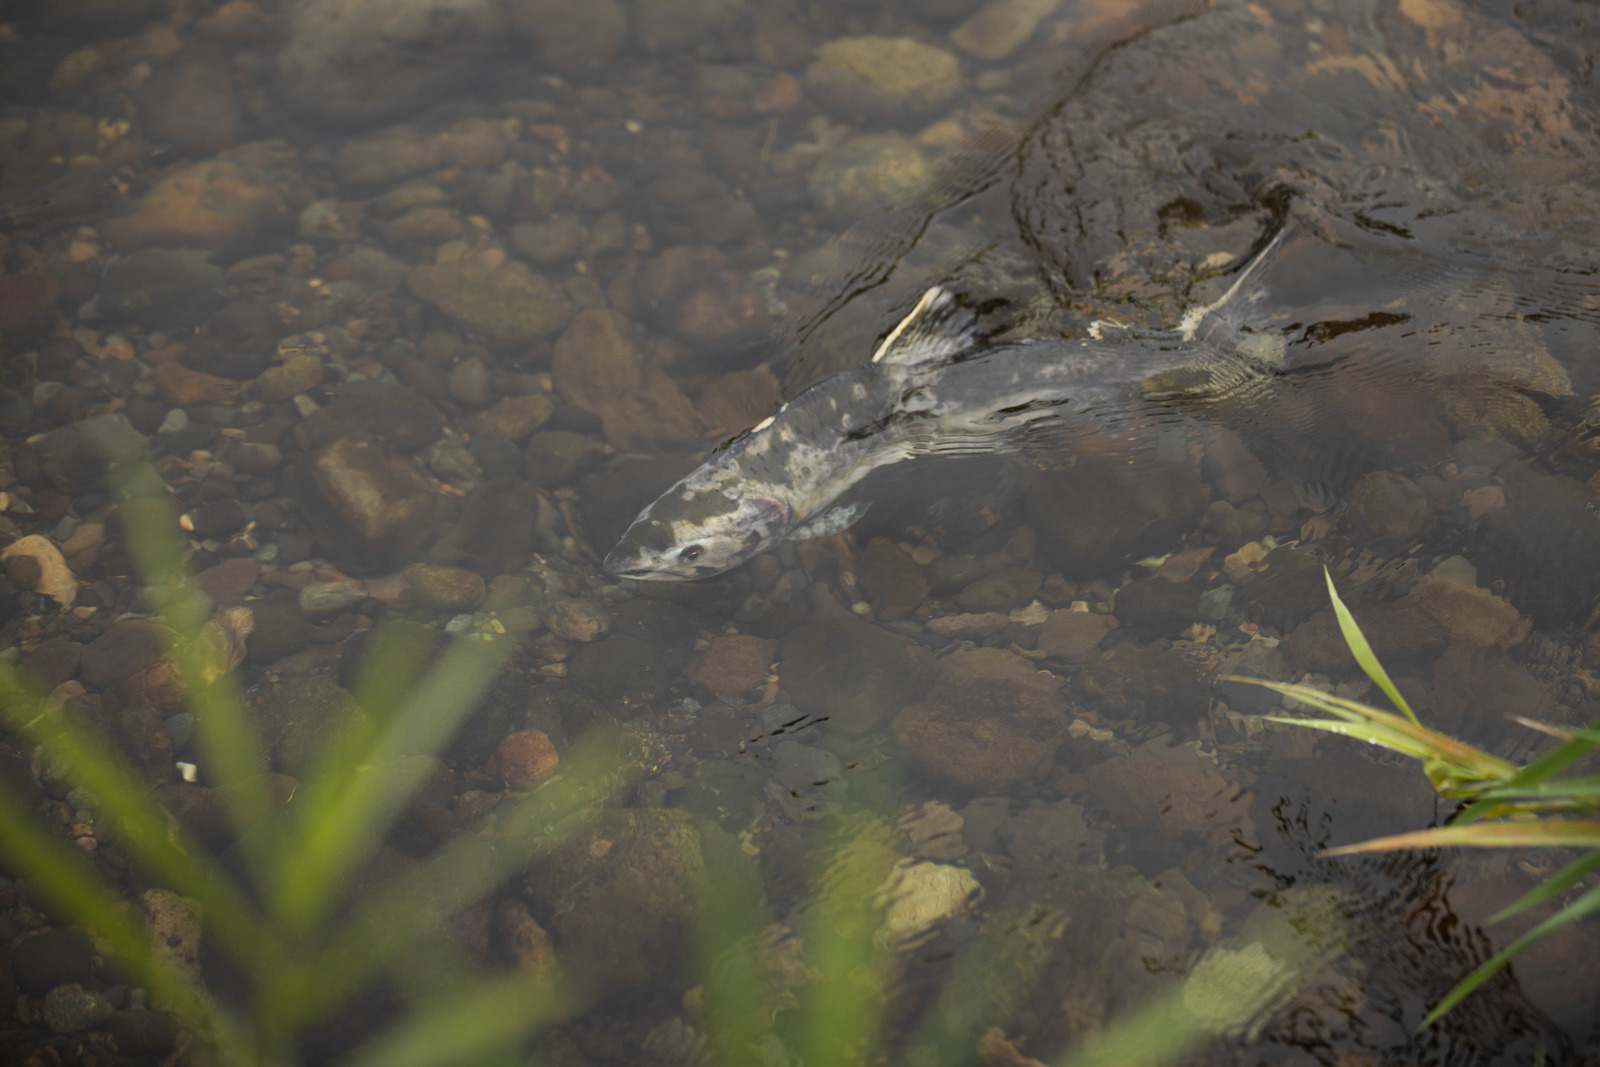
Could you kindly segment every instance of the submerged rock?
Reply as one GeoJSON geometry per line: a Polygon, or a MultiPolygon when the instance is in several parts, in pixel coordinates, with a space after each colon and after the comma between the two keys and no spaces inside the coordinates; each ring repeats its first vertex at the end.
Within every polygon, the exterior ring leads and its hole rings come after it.
{"type": "Polygon", "coordinates": [[[298,0],[287,9],[287,37],[276,57],[278,78],[291,103],[307,115],[339,128],[382,121],[433,103],[481,69],[481,61],[496,42],[505,21],[501,6],[493,0],[298,0]]]}
{"type": "Polygon", "coordinates": [[[916,117],[942,109],[961,89],[959,62],[951,52],[907,38],[865,36],[836,39],[818,47],[815,60],[806,70],[805,89],[831,111],[850,118],[882,119],[916,117]]]}
{"type": "Polygon", "coordinates": [[[896,133],[858,137],[823,156],[808,178],[808,186],[817,203],[825,210],[853,214],[900,205],[924,190],[932,174],[932,169],[922,151],[912,142],[896,133]]]}
{"type": "Polygon", "coordinates": [[[513,26],[534,41],[544,59],[551,67],[564,70],[601,66],[613,58],[626,38],[628,30],[627,14],[617,0],[586,0],[582,3],[573,3],[568,0],[508,0],[507,11],[513,26]]]}
{"type": "Polygon", "coordinates": [[[1209,761],[1190,745],[1171,747],[1160,737],[1141,746],[1130,755],[1115,757],[1093,766],[1086,772],[1094,802],[1102,807],[1119,823],[1131,830],[1153,831],[1166,836],[1186,833],[1210,836],[1228,833],[1235,828],[1249,825],[1250,795],[1224,777],[1213,761],[1209,761]]]}
{"type": "Polygon", "coordinates": [[[608,985],[629,985],[647,981],[676,958],[692,912],[692,891],[704,868],[699,838],[686,813],[675,809],[606,809],[585,820],[534,861],[522,879],[527,895],[552,917],[552,928],[564,955],[579,970],[608,985]]]}
{"type": "Polygon", "coordinates": [[[739,0],[637,0],[635,8],[635,31],[639,41],[647,51],[655,53],[671,52],[686,48],[724,27],[738,10],[739,0]]]}
{"type": "Polygon", "coordinates": [[[562,289],[542,276],[509,266],[467,262],[455,262],[417,266],[407,272],[406,285],[415,296],[434,304],[448,316],[477,331],[488,340],[506,344],[526,341],[558,332],[569,322],[575,309],[562,289]]]}
{"type": "Polygon", "coordinates": [[[810,621],[790,633],[783,642],[780,676],[795,703],[803,709],[827,715],[832,726],[853,735],[875,729],[900,708],[920,698],[933,674],[933,657],[926,649],[903,637],[862,621],[820,593],[810,621]]]}
{"type": "Polygon", "coordinates": [[[1015,684],[941,685],[922,701],[904,707],[893,720],[893,734],[908,762],[919,770],[963,788],[983,790],[1004,789],[1030,777],[1048,765],[1065,733],[1068,718],[1059,700],[1039,690],[1015,684]]]}
{"type": "Polygon", "coordinates": [[[259,168],[220,158],[189,164],[166,176],[134,203],[128,212],[105,223],[105,236],[117,248],[129,250],[152,247],[235,250],[250,243],[263,230],[285,226],[290,214],[286,201],[275,184],[259,168]]]}
{"type": "Polygon", "coordinates": [[[325,543],[384,557],[400,546],[418,545],[432,532],[442,506],[437,492],[409,463],[379,441],[365,434],[340,438],[314,451],[306,463],[312,485],[328,510],[311,509],[310,515],[325,543]]]}
{"type": "Polygon", "coordinates": [[[649,264],[640,278],[639,294],[656,324],[688,341],[715,341],[764,328],[769,320],[764,297],[727,255],[715,248],[703,245],[684,245],[668,249],[649,264]]]}

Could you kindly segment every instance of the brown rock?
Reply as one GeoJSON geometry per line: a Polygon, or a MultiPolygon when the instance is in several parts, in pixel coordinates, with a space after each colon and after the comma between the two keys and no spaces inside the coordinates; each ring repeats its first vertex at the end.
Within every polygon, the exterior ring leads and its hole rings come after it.
{"type": "Polygon", "coordinates": [[[1436,620],[1454,644],[1480,648],[1508,648],[1521,643],[1531,631],[1532,620],[1522,616],[1514,606],[1483,588],[1465,586],[1451,579],[1435,577],[1429,580],[1413,592],[1412,597],[1421,609],[1436,620]]]}
{"type": "Polygon", "coordinates": [[[1471,648],[1452,646],[1434,663],[1433,676],[1435,691],[1433,704],[1439,730],[1457,736],[1498,729],[1497,724],[1510,715],[1518,715],[1539,721],[1544,720],[1555,703],[1555,696],[1499,648],[1471,648]]]}
{"type": "Polygon", "coordinates": [[[414,590],[438,610],[453,613],[473,611],[485,599],[487,588],[484,579],[476,573],[462,568],[425,563],[415,563],[405,567],[404,574],[414,590]]]}
{"type": "Polygon", "coordinates": [[[1351,491],[1351,500],[1347,513],[1352,534],[1358,538],[1374,540],[1386,540],[1398,546],[1406,546],[1419,535],[1430,513],[1427,494],[1415,481],[1390,471],[1377,471],[1362,478],[1351,491]]]}
{"type": "Polygon", "coordinates": [[[1080,664],[1085,662],[1095,653],[1100,643],[1111,630],[1111,618],[1106,615],[1058,609],[1042,625],[1038,640],[1038,650],[1049,656],[1080,664]]]}
{"type": "Polygon", "coordinates": [[[513,266],[464,261],[415,266],[407,272],[406,285],[414,295],[437,306],[443,313],[473,329],[488,340],[504,344],[523,342],[559,332],[570,321],[575,309],[565,292],[549,279],[513,266]]]}
{"type": "Polygon", "coordinates": [[[1026,567],[1010,566],[971,582],[957,594],[955,599],[961,607],[970,612],[1005,611],[1027,605],[1037,593],[1042,583],[1042,575],[1026,567]]]}
{"type": "Polygon", "coordinates": [[[21,655],[19,665],[25,678],[40,691],[47,692],[76,675],[83,656],[84,646],[65,636],[58,636],[42,642],[30,649],[24,650],[21,655]]]}
{"type": "Polygon", "coordinates": [[[504,737],[496,749],[496,763],[499,775],[509,789],[524,789],[548,777],[559,763],[559,755],[547,734],[537,730],[520,730],[504,737]]]}
{"type": "Polygon", "coordinates": [[[227,60],[218,50],[210,46],[188,48],[169,66],[157,70],[136,94],[141,117],[154,140],[175,142],[189,156],[213,155],[237,141],[239,113],[227,60]]]}
{"type": "Polygon", "coordinates": [[[899,619],[909,614],[928,596],[931,586],[923,570],[904,550],[887,538],[875,538],[857,560],[857,574],[879,619],[899,619]]]}
{"type": "Polygon", "coordinates": [[[101,690],[109,690],[134,673],[161,659],[164,655],[172,636],[170,631],[156,623],[144,620],[124,619],[114,623],[98,638],[85,648],[81,663],[82,677],[88,685],[101,690]]]}
{"type": "Polygon", "coordinates": [[[282,196],[261,171],[223,158],[193,163],[164,178],[134,204],[130,213],[107,221],[104,232],[111,243],[123,250],[151,247],[225,249],[246,241],[268,226],[285,225],[289,212],[282,196]]]}
{"type": "Polygon", "coordinates": [[[959,649],[937,660],[938,675],[949,683],[980,687],[988,685],[1012,686],[1052,694],[1061,688],[1063,680],[1050,672],[1041,670],[1031,661],[1006,648],[981,648],[959,649]]]}
{"type": "Polygon", "coordinates": [[[723,635],[713,639],[711,646],[701,661],[692,669],[691,680],[710,689],[720,697],[737,696],[763,683],[774,662],[773,642],[758,637],[742,635],[723,635]]]}
{"type": "Polygon", "coordinates": [[[57,317],[55,301],[60,291],[60,284],[54,279],[41,274],[0,274],[0,335],[10,342],[25,342],[39,336],[53,326],[57,317]]]}
{"type": "Polygon", "coordinates": [[[550,935],[532,916],[523,901],[513,897],[501,901],[496,907],[494,919],[495,944],[502,957],[509,963],[521,969],[538,972],[554,968],[556,961],[556,950],[550,935]]]}
{"type": "Polygon", "coordinates": [[[1183,833],[1222,836],[1249,822],[1250,796],[1226,778],[1191,746],[1168,747],[1163,738],[1148,742],[1128,756],[1112,758],[1089,768],[1085,775],[1091,787],[1094,801],[1106,810],[1114,820],[1130,830],[1154,831],[1167,837],[1183,833]]]}
{"type": "MultiPolygon", "coordinates": [[[[1392,604],[1358,606],[1351,609],[1352,615],[1379,659],[1440,649],[1446,644],[1445,633],[1432,616],[1408,600],[1392,604]]],[[[1324,671],[1335,668],[1354,668],[1356,664],[1331,609],[1324,609],[1313,614],[1290,634],[1288,645],[1303,668],[1314,671],[1324,671]]]]}
{"type": "Polygon", "coordinates": [[[942,686],[924,701],[904,707],[893,720],[892,731],[908,761],[920,770],[964,788],[984,790],[1005,788],[1025,779],[1048,765],[1065,731],[1067,716],[1059,700],[1037,689],[1011,683],[942,686]]]}
{"type": "Polygon", "coordinates": [[[694,341],[718,340],[763,328],[769,320],[763,295],[725,254],[711,246],[678,246],[661,253],[642,273],[639,292],[655,323],[684,339],[694,341]]]}
{"type": "Polygon", "coordinates": [[[194,580],[195,586],[211,597],[218,607],[227,607],[241,603],[260,575],[261,565],[253,559],[243,557],[226,560],[200,573],[194,580]]]}
{"type": "Polygon", "coordinates": [[[848,733],[859,734],[875,728],[905,704],[919,699],[932,679],[935,660],[930,652],[908,639],[860,620],[823,594],[818,594],[812,617],[783,641],[780,674],[796,705],[828,714],[832,725],[848,733]]]}
{"type": "Polygon", "coordinates": [[[566,0],[508,0],[507,11],[513,26],[534,40],[545,60],[554,68],[565,70],[593,67],[609,62],[626,39],[628,24],[626,13],[617,0],[587,0],[579,5],[566,0]]]}
{"type": "Polygon", "coordinates": [[[779,382],[768,367],[764,364],[751,370],[734,372],[714,379],[703,387],[695,408],[707,426],[717,430],[733,432],[750,426],[771,414],[781,405],[783,399],[779,382]]]}
{"type": "Polygon", "coordinates": [[[619,450],[687,443],[701,439],[705,426],[671,378],[655,368],[646,369],[627,332],[627,320],[605,309],[591,309],[580,312],[556,342],[551,370],[559,393],[569,402],[601,418],[607,440],[619,450]]]}
{"type": "Polygon", "coordinates": [[[240,383],[191,369],[176,361],[170,361],[156,366],[152,372],[152,377],[163,400],[173,407],[185,407],[204,404],[228,405],[237,404],[242,387],[240,383]]]}

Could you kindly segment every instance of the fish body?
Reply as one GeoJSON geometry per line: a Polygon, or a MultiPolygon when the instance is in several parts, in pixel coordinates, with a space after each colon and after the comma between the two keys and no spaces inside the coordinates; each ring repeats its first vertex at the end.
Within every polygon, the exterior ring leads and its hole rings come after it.
{"type": "Polygon", "coordinates": [[[1196,311],[1175,331],[1144,334],[1117,330],[1112,337],[987,343],[971,316],[941,287],[930,289],[866,364],[818,383],[723,448],[642,511],[603,563],[608,573],[654,580],[689,580],[717,575],[778,544],[832,534],[848,527],[866,511],[865,504],[835,505],[847,491],[876,469],[921,455],[1001,451],[1031,424],[1078,415],[1108,418],[1142,404],[1142,385],[1154,374],[1194,365],[1201,352],[1233,347],[1239,332],[1217,313],[1278,242],[1276,238],[1216,305],[1196,311]]]}

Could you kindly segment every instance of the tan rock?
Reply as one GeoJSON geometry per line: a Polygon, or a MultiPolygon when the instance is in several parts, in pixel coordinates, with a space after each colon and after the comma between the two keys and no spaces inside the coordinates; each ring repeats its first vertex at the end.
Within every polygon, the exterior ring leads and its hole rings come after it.
{"type": "Polygon", "coordinates": [[[514,441],[521,441],[549,419],[554,412],[554,403],[547,393],[532,393],[521,396],[504,398],[471,418],[467,426],[474,432],[488,431],[498,433],[514,441]]]}
{"type": "Polygon", "coordinates": [[[8,564],[8,571],[15,574],[21,561],[26,560],[35,574],[30,574],[31,583],[20,583],[38,593],[53,598],[61,608],[72,607],[80,584],[67,565],[60,550],[45,536],[35,534],[20,538],[0,551],[0,560],[8,564]]]}

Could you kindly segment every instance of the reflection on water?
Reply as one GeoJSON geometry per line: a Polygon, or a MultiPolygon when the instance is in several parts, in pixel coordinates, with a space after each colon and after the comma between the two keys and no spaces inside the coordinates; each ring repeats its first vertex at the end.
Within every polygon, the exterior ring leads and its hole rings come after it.
{"type": "Polygon", "coordinates": [[[175,3],[13,3],[0,36],[4,535],[40,537],[7,556],[5,637],[42,683],[77,685],[181,821],[200,809],[172,768],[194,728],[147,676],[161,653],[129,563],[105,468],[147,451],[167,483],[206,593],[251,615],[241,667],[282,771],[316,734],[301,710],[339,707],[374,619],[398,613],[453,633],[487,613],[536,630],[437,769],[427,808],[385,844],[386,871],[484,823],[503,793],[532,788],[595,722],[620,721],[636,743],[638,784],[625,801],[466,914],[451,935],[489,968],[552,943],[594,971],[599,1003],[540,1040],[543,1059],[568,1064],[712,1063],[719,995],[753,967],[772,1025],[752,1038],[768,1063],[864,1054],[881,1013],[884,1046],[913,1064],[1052,1061],[1277,915],[1304,917],[1317,951],[1258,1019],[1202,1055],[1218,1062],[1577,1062],[1599,1037],[1593,925],[1541,946],[1425,1035],[1415,1025],[1456,979],[1527,926],[1479,926],[1563,857],[1439,856],[1332,862],[1316,851],[1442,818],[1422,774],[1334,739],[1263,725],[1273,695],[1217,679],[1239,672],[1366,693],[1324,601],[1324,565],[1425,721],[1508,755],[1538,747],[1507,713],[1563,728],[1594,719],[1598,367],[1596,14],[1589,6],[1413,0],[1138,5],[1098,0],[836,0],[323,0],[175,3]],[[846,536],[780,549],[710,582],[661,588],[608,579],[597,562],[636,513],[714,447],[815,382],[858,365],[932,283],[961,294],[998,340],[1170,328],[1225,289],[1242,258],[1283,224],[1292,230],[1251,323],[1250,367],[1215,359],[1148,383],[1150,418],[1031,435],[1007,455],[930,459],[883,469],[854,490],[874,507],[846,536]],[[725,890],[767,919],[710,965],[696,958],[685,879],[753,865],[760,877],[725,890]],[[878,947],[857,1046],[807,1031],[802,1008],[834,972],[856,926],[878,947]]]}

